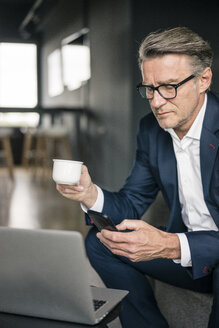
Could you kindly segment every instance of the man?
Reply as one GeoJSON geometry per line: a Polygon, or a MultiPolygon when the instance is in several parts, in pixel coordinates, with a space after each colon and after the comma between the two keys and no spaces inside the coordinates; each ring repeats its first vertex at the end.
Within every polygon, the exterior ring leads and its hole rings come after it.
{"type": "Polygon", "coordinates": [[[92,264],[108,287],[126,289],[130,291],[124,302],[121,317],[123,328],[169,327],[158,308],[150,285],[145,274],[170,284],[195,291],[213,293],[213,305],[208,327],[219,327],[219,234],[219,96],[209,91],[212,77],[211,64],[213,55],[209,44],[198,35],[184,26],[149,34],[141,44],[139,52],[139,62],[142,74],[142,82],[138,86],[139,93],[149,101],[152,112],[141,120],[138,134],[136,159],[131,173],[122,189],[116,193],[109,192],[94,185],[88,173],[87,168],[83,167],[80,185],[72,187],[58,185],[57,189],[66,197],[79,201],[86,207],[108,214],[117,225],[119,232],[103,230],[99,234],[94,227],[89,231],[86,241],[87,253],[92,264]],[[171,212],[166,230],[156,228],[139,219],[154,200],[160,189],[171,212]]]}

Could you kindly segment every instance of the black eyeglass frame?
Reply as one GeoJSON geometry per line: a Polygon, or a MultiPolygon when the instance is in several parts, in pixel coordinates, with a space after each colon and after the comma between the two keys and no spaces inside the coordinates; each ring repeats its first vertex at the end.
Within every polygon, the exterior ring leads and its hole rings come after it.
{"type": "Polygon", "coordinates": [[[154,96],[154,91],[157,91],[161,97],[168,100],[168,99],[172,99],[176,98],[177,94],[177,88],[187,82],[195,77],[195,75],[193,74],[188,77],[180,82],[176,84],[162,84],[156,87],[152,85],[145,85],[141,83],[138,84],[136,88],[137,88],[137,90],[141,96],[143,98],[148,100],[152,100],[154,96]],[[171,86],[175,88],[175,96],[173,97],[164,97],[159,90],[159,88],[162,86],[171,86]],[[140,92],[140,87],[148,87],[152,89],[153,90],[153,94],[152,98],[143,97],[141,93],[140,92]]]}

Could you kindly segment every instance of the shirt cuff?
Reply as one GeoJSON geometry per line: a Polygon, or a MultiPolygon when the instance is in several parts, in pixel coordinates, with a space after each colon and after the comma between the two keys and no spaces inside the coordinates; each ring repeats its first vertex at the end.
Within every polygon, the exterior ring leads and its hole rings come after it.
{"type": "Polygon", "coordinates": [[[172,260],[176,263],[180,263],[182,267],[191,267],[192,265],[191,254],[189,245],[188,240],[185,234],[183,233],[177,233],[178,236],[180,241],[181,251],[181,259],[172,260]]]}
{"type": "MultiPolygon", "coordinates": [[[[102,212],[104,203],[104,195],[102,190],[99,186],[95,185],[97,188],[98,193],[96,203],[95,201],[94,205],[90,208],[89,209],[97,212],[102,212]]],[[[88,208],[83,204],[82,203],[80,204],[82,209],[86,214],[88,210],[88,208]]]]}

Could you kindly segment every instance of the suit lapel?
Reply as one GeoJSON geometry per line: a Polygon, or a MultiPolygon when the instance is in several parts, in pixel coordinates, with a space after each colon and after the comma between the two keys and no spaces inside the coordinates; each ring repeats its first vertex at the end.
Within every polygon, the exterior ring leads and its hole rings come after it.
{"type": "Polygon", "coordinates": [[[176,186],[177,176],[176,158],[175,157],[172,141],[172,139],[168,132],[160,131],[160,133],[158,137],[159,139],[158,146],[159,144],[158,153],[158,164],[160,175],[161,180],[163,185],[167,186],[169,187],[171,192],[170,199],[172,199],[174,192],[175,194],[175,189],[179,186],[176,186]]]}
{"type": "MultiPolygon", "coordinates": [[[[208,97],[206,111],[203,123],[203,126],[200,143],[200,158],[201,174],[203,187],[204,197],[208,206],[210,211],[209,203],[211,203],[211,197],[210,193],[212,180],[212,175],[215,164],[217,154],[219,146],[219,138],[216,136],[219,131],[219,102],[217,98],[214,94],[210,93],[209,92],[208,97]]],[[[219,224],[217,221],[216,224],[219,224]]]]}
{"type": "Polygon", "coordinates": [[[204,195],[208,198],[209,194],[211,179],[212,174],[219,145],[219,139],[213,134],[209,131],[207,129],[203,128],[203,129],[200,146],[200,156],[201,172],[203,187],[204,195]]]}
{"type": "Polygon", "coordinates": [[[160,178],[163,186],[165,186],[165,190],[170,206],[171,210],[170,217],[168,224],[167,230],[173,232],[177,232],[184,231],[185,227],[182,220],[181,213],[181,209],[179,201],[178,190],[178,186],[177,165],[171,137],[169,133],[162,130],[158,136],[159,140],[158,145],[159,145],[158,150],[158,163],[160,178]]]}

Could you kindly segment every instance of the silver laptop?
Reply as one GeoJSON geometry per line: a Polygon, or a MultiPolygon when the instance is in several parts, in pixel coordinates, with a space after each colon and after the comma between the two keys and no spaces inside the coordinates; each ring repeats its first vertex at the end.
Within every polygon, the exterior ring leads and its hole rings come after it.
{"type": "Polygon", "coordinates": [[[83,238],[79,232],[50,230],[31,230],[0,227],[0,312],[10,313],[86,324],[95,324],[99,322],[127,295],[128,291],[94,287],[89,286],[88,265],[88,261],[86,257],[83,238]]]}

